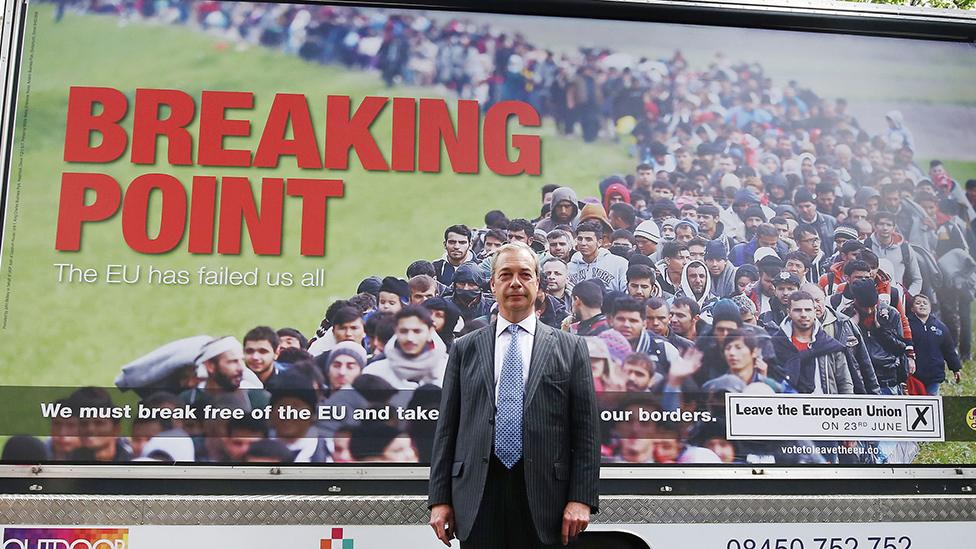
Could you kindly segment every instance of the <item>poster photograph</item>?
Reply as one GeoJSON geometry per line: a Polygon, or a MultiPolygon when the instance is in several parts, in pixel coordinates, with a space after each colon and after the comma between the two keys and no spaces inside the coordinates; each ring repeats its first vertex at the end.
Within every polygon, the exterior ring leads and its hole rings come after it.
{"type": "Polygon", "coordinates": [[[972,359],[972,307],[976,278],[976,54],[970,44],[740,28],[334,5],[215,1],[62,0],[28,5],[10,105],[12,133],[5,159],[0,246],[0,432],[3,463],[428,463],[449,356],[458,338],[493,325],[492,259],[504,244],[530,246],[540,261],[536,321],[586,338],[599,410],[604,465],[970,466],[976,463],[976,381],[972,359]]]}

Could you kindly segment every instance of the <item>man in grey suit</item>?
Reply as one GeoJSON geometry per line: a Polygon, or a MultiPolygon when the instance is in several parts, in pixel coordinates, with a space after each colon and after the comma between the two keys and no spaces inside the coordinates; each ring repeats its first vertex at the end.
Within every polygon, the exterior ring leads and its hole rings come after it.
{"type": "Polygon", "coordinates": [[[536,320],[534,305],[539,289],[539,266],[535,253],[523,243],[510,243],[497,250],[490,283],[500,309],[497,322],[457,340],[452,348],[446,371],[431,464],[429,491],[430,523],[438,538],[447,545],[457,535],[463,548],[524,548],[566,544],[587,527],[591,513],[597,512],[600,456],[598,414],[588,352],[584,339],[551,328],[536,320]]]}

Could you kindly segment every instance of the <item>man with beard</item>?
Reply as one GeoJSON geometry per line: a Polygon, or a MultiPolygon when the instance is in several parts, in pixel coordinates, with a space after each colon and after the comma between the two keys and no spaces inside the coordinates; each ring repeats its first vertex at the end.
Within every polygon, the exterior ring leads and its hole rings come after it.
{"type": "Polygon", "coordinates": [[[759,272],[759,280],[749,289],[745,292],[752,301],[756,305],[756,309],[760,314],[771,310],[772,303],[775,299],[775,291],[774,280],[785,267],[785,263],[777,257],[773,256],[768,256],[761,259],[756,265],[759,272]]]}
{"type": "Polygon", "coordinates": [[[903,237],[896,229],[895,214],[883,211],[876,213],[873,222],[874,234],[864,241],[865,246],[877,255],[879,259],[889,259],[894,269],[892,277],[896,282],[904,283],[909,295],[916,295],[922,291],[922,277],[917,257],[903,237]]]}
{"type": "Polygon", "coordinates": [[[558,187],[552,194],[552,199],[550,213],[549,217],[540,221],[536,224],[536,228],[540,229],[548,233],[561,225],[565,225],[575,229],[577,222],[581,207],[574,190],[569,187],[558,187]]]}
{"type": "Polygon", "coordinates": [[[625,358],[622,368],[625,379],[625,389],[629,392],[649,392],[655,384],[663,381],[663,375],[657,371],[655,363],[651,357],[644,353],[634,353],[625,358]]]}
{"type": "Polygon", "coordinates": [[[653,268],[648,265],[638,264],[631,264],[628,268],[626,275],[627,279],[627,294],[631,297],[641,301],[653,297],[666,297],[657,282],[653,268]]]}
{"type": "Polygon", "coordinates": [[[543,291],[548,295],[554,298],[559,305],[562,313],[567,314],[572,310],[572,295],[567,290],[567,266],[565,262],[555,257],[551,257],[542,263],[543,291]]]}
{"type": "Polygon", "coordinates": [[[736,267],[727,260],[728,250],[723,242],[719,240],[711,240],[706,245],[704,261],[711,279],[712,293],[719,298],[728,297],[736,293],[736,267]]]}
{"type": "Polygon", "coordinates": [[[896,395],[903,394],[901,383],[905,381],[909,373],[908,361],[905,357],[908,346],[902,337],[902,328],[899,312],[893,307],[879,303],[879,294],[874,281],[869,279],[853,279],[850,283],[851,304],[841,311],[852,319],[857,325],[862,334],[878,380],[881,395],[896,395]]]}
{"type": "Polygon", "coordinates": [[[642,302],[629,297],[621,297],[614,301],[611,322],[611,327],[625,337],[630,345],[631,351],[640,353],[655,354],[659,343],[655,339],[653,333],[645,329],[645,309],[642,302]]]}
{"type": "Polygon", "coordinates": [[[207,374],[203,388],[196,388],[185,391],[180,395],[181,399],[188,404],[194,404],[204,392],[210,398],[223,397],[224,403],[231,403],[246,411],[256,408],[262,408],[269,403],[269,395],[266,391],[258,389],[242,390],[241,386],[244,376],[244,354],[242,345],[234,336],[226,336],[211,340],[203,346],[196,360],[198,372],[207,374]]]}
{"type": "Polygon", "coordinates": [[[671,306],[670,321],[671,329],[681,336],[693,342],[696,340],[698,333],[698,326],[701,311],[697,302],[689,297],[682,296],[675,298],[671,306]]]}
{"type": "Polygon", "coordinates": [[[377,376],[389,383],[395,389],[415,389],[423,385],[431,384],[441,386],[447,359],[447,351],[442,341],[436,335],[430,311],[422,306],[411,305],[404,308],[395,315],[396,326],[395,335],[386,345],[384,351],[385,359],[369,364],[361,373],[377,376]]]}
{"type": "Polygon", "coordinates": [[[844,345],[850,371],[855,394],[880,394],[880,389],[862,334],[850,317],[830,307],[827,303],[825,294],[816,284],[805,283],[799,288],[814,297],[814,305],[818,320],[826,333],[844,345]]]}
{"type": "Polygon", "coordinates": [[[776,381],[786,382],[798,392],[808,394],[853,394],[853,385],[843,346],[824,332],[817,320],[813,297],[805,292],[797,291],[792,293],[789,300],[789,315],[772,338],[779,367],[776,372],[769,372],[776,381]]]}
{"type": "Polygon", "coordinates": [[[560,259],[565,263],[569,262],[574,251],[573,244],[573,237],[568,231],[561,229],[554,229],[547,233],[546,237],[549,245],[549,252],[550,256],[560,259]]]}
{"type": "Polygon", "coordinates": [[[445,230],[444,241],[445,255],[433,262],[436,272],[436,279],[447,287],[452,284],[456,269],[463,264],[474,260],[474,256],[471,250],[471,231],[466,225],[452,225],[445,230]]]}
{"type": "Polygon", "coordinates": [[[472,264],[464,264],[454,274],[453,294],[447,298],[460,310],[465,323],[470,322],[476,318],[485,317],[489,314],[493,300],[481,291],[481,277],[476,266],[472,264]]]}
{"type": "Polygon", "coordinates": [[[685,265],[682,274],[681,289],[676,293],[676,297],[686,297],[691,299],[696,302],[700,311],[707,311],[716,300],[716,298],[711,290],[711,280],[705,264],[701,261],[692,260],[685,265]]]}

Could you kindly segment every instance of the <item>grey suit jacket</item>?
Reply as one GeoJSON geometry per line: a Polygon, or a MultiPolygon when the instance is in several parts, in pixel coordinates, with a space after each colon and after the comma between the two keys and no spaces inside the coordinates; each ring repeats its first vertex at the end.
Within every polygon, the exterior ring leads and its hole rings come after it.
{"type": "MultiPolygon", "coordinates": [[[[598,487],[600,459],[598,414],[587,346],[582,338],[555,329],[538,322],[523,403],[523,460],[527,493],[533,521],[541,542],[550,544],[559,542],[564,507],[569,500],[588,504],[594,513],[598,511],[598,487]]],[[[495,414],[494,373],[495,323],[454,341],[447,365],[431,463],[428,505],[451,504],[454,508],[458,539],[467,540],[475,521],[483,495],[490,459],[493,451],[495,414]]]]}

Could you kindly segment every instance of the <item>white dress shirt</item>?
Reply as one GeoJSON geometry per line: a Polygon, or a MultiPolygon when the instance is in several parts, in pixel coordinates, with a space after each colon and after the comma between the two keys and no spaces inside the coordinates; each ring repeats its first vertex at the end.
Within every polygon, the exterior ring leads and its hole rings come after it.
{"type": "MultiPolygon", "coordinates": [[[[499,315],[497,321],[495,338],[494,371],[495,402],[497,402],[500,379],[504,360],[509,348],[512,336],[508,331],[508,327],[513,324],[499,315]]],[[[518,338],[518,342],[522,358],[522,373],[523,383],[527,381],[537,322],[535,314],[530,314],[518,324],[521,328],[518,338]]]]}

